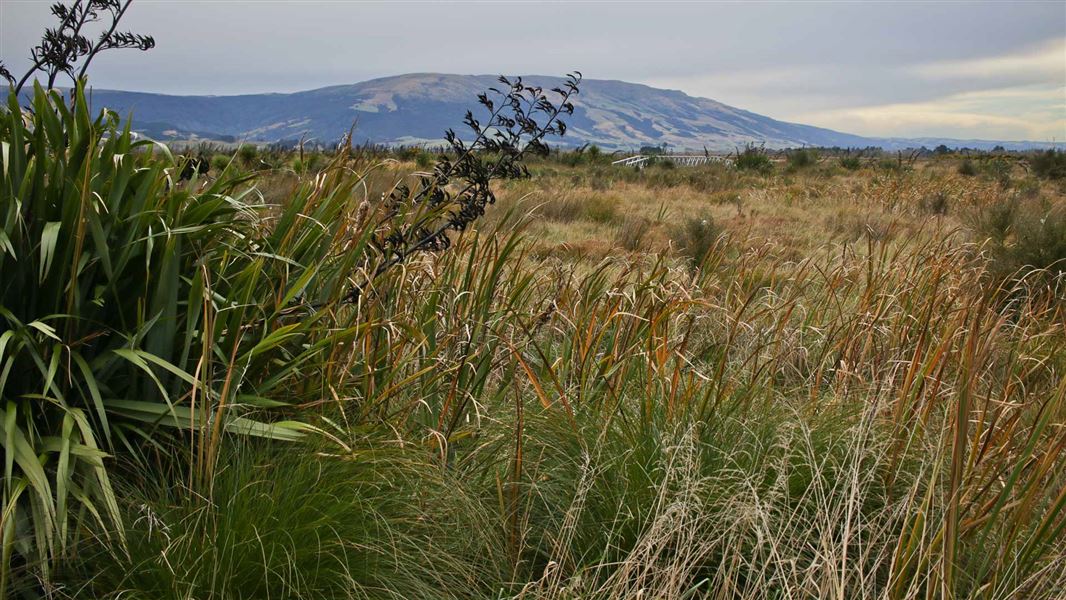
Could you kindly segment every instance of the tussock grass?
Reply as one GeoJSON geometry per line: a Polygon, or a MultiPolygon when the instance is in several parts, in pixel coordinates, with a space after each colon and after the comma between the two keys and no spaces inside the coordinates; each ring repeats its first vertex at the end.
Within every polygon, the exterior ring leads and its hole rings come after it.
{"type": "MultiPolygon", "coordinates": [[[[1001,278],[992,245],[964,219],[1014,193],[989,180],[928,167],[831,175],[811,168],[786,176],[678,169],[615,174],[609,183],[592,184],[606,167],[591,158],[503,188],[493,216],[454,236],[449,251],[421,254],[374,279],[354,303],[330,302],[375,265],[354,260],[386,210],[379,202],[406,174],[404,163],[343,153],[320,171],[280,169],[232,186],[250,208],[218,223],[244,234],[217,246],[223,257],[172,283],[187,286],[200,271],[219,283],[221,300],[205,297],[213,319],[233,319],[205,340],[206,325],[190,324],[192,348],[255,405],[209,398],[217,433],[179,421],[177,431],[145,430],[143,445],[81,455],[113,477],[113,519],[73,519],[65,545],[47,557],[51,571],[24,562],[9,569],[16,592],[76,598],[470,598],[1054,598],[1066,583],[1066,471],[1060,459],[1066,443],[1066,339],[1062,273],[1049,262],[1001,278]],[[267,425],[297,420],[292,441],[252,440],[224,426],[228,414],[267,425]],[[670,236],[684,220],[703,213],[723,231],[692,230],[680,245],[670,236]],[[953,200],[942,214],[927,202],[941,192],[953,200]],[[247,240],[267,240],[270,257],[251,251],[247,240]]],[[[60,481],[63,446],[44,434],[5,480],[5,558],[25,555],[9,540],[28,539],[11,515],[32,499],[28,458],[36,456],[49,481],[60,481]]],[[[184,211],[203,205],[198,181],[154,194],[184,211]]],[[[1002,217],[1003,243],[1012,248],[1022,229],[1012,213],[1002,217]]],[[[33,391],[6,387],[4,404],[39,402],[33,391]]],[[[71,486],[71,494],[90,515],[97,501],[71,486]]],[[[190,394],[160,397],[191,409],[190,394]]],[[[59,419],[74,407],[57,407],[41,419],[59,419]]]]}

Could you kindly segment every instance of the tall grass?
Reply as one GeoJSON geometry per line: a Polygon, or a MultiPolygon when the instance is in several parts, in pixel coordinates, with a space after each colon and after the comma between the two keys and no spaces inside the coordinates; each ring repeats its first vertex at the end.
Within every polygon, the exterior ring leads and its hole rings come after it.
{"type": "MultiPolygon", "coordinates": [[[[752,598],[773,595],[841,598],[1052,597],[1062,584],[1065,473],[1056,460],[1065,443],[1061,304],[1037,293],[1004,305],[1009,291],[984,288],[982,259],[948,239],[914,247],[871,242],[862,250],[768,268],[765,256],[713,256],[695,276],[669,262],[611,259],[580,275],[538,267],[515,234],[504,230],[467,237],[449,254],[427,258],[363,308],[381,327],[362,329],[346,368],[353,384],[329,400],[318,422],[327,444],[296,453],[298,465],[272,463],[259,482],[283,493],[302,469],[328,469],[326,493],[359,500],[366,485],[375,499],[347,527],[371,527],[361,534],[330,526],[321,529],[340,539],[359,538],[358,550],[410,566],[404,576],[379,578],[397,567],[352,555],[331,591],[314,587],[316,569],[276,569],[294,596],[419,595],[433,596],[494,595],[546,598],[635,596],[752,598]],[[379,511],[416,493],[407,485],[424,486],[429,499],[422,517],[379,511]],[[415,452],[398,475],[380,460],[382,426],[392,445],[415,452]],[[485,575],[427,592],[443,578],[468,572],[485,575]],[[435,529],[457,518],[477,526],[435,529]],[[429,492],[444,473],[447,492],[429,492]],[[367,467],[315,466],[337,460],[367,467]]],[[[178,564],[195,578],[153,570],[164,582],[205,581],[219,562],[155,549],[134,556],[187,557],[178,564]]],[[[299,553],[337,555],[302,537],[303,511],[284,509],[291,564],[303,564],[299,553]]],[[[97,582],[121,580],[132,591],[137,567],[105,562],[97,582]]],[[[271,570],[259,555],[218,577],[219,583],[271,570]]],[[[233,508],[234,515],[258,513],[265,529],[272,518],[265,509],[233,508]]],[[[250,545],[280,549],[263,530],[250,545]]],[[[233,475],[244,480],[251,469],[235,457],[233,475]]],[[[181,512],[161,519],[184,525],[181,512]]],[[[232,596],[256,597],[235,585],[232,596]]]]}
{"type": "MultiPolygon", "coordinates": [[[[1058,459],[1066,445],[1066,336],[1058,273],[1036,270],[1014,280],[991,279],[987,256],[958,233],[862,237],[799,260],[783,259],[772,244],[738,236],[726,248],[700,230],[682,253],[649,253],[568,262],[539,258],[520,211],[455,235],[447,252],[422,254],[373,280],[353,306],[336,301],[375,266],[364,246],[380,216],[374,200],[397,185],[394,174],[378,163],[340,155],[323,171],[259,180],[276,205],[228,179],[165,184],[171,158],[120,149],[157,186],[144,196],[164,204],[133,237],[139,296],[101,275],[54,284],[58,290],[105,290],[104,300],[150,307],[160,281],[173,281],[175,333],[148,347],[162,323],[148,307],[90,320],[108,326],[88,363],[121,365],[113,380],[94,373],[108,427],[90,421],[86,431],[115,457],[63,449],[86,443],[62,423],[76,409],[94,420],[94,393],[66,394],[68,409],[34,391],[33,382],[90,380],[62,359],[87,332],[29,346],[49,357],[17,371],[21,387],[3,387],[4,401],[35,420],[20,427],[44,476],[9,458],[13,494],[5,500],[5,540],[27,539],[6,516],[55,497],[32,486],[70,480],[60,466],[68,455],[109,476],[108,511],[79,478],[74,498],[89,516],[75,523],[47,578],[31,566],[15,573],[29,590],[38,576],[57,597],[348,598],[354,597],[673,598],[1054,598],[1066,583],[1066,470],[1058,459]],[[140,268],[146,258],[180,260],[172,268],[140,268]],[[269,432],[288,440],[251,439],[240,432],[269,432]],[[154,394],[129,404],[133,384],[154,394]],[[178,425],[162,438],[148,423],[178,425]],[[108,434],[134,441],[104,446],[108,434]],[[277,426],[279,418],[297,418],[303,425],[277,426]]],[[[34,235],[12,240],[22,283],[40,276],[44,224],[34,235]]],[[[51,306],[17,315],[21,322],[63,323],[71,312],[51,306]]],[[[83,264],[103,272],[103,257],[77,261],[57,243],[51,265],[83,264]]],[[[894,178],[873,190],[891,211],[899,191],[894,178]]],[[[67,239],[102,255],[90,225],[67,239]]],[[[18,305],[23,283],[4,292],[3,304],[18,305]]],[[[104,153],[96,170],[126,161],[104,153]]],[[[115,196],[105,187],[89,198],[115,196]]],[[[11,192],[3,207],[20,206],[11,192]]]]}

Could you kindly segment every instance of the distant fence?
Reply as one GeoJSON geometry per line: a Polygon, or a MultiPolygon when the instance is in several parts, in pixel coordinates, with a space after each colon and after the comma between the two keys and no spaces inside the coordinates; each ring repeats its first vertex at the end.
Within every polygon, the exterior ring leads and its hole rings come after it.
{"type": "Polygon", "coordinates": [[[732,159],[726,157],[713,155],[667,155],[637,155],[625,158],[612,162],[612,165],[621,166],[632,166],[638,168],[643,168],[650,161],[668,161],[680,166],[695,166],[713,163],[718,163],[731,166],[733,163],[732,159]]]}

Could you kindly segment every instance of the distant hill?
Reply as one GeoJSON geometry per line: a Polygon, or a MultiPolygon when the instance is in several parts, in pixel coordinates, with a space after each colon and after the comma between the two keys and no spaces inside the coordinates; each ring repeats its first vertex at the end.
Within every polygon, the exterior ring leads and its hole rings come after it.
{"type": "MultiPolygon", "coordinates": [[[[135,128],[145,135],[162,140],[209,139],[223,141],[288,141],[302,138],[323,142],[334,142],[355,125],[355,140],[386,144],[439,143],[447,127],[461,132],[461,118],[469,108],[477,113],[476,94],[498,84],[495,77],[422,73],[397,76],[288,94],[259,94],[228,96],[186,96],[94,89],[91,97],[95,107],[106,106],[122,114],[133,113],[135,128]]],[[[619,81],[585,79],[563,144],[574,146],[592,142],[606,149],[635,149],[641,146],[666,144],[673,150],[697,150],[728,151],[752,142],[774,148],[809,146],[865,147],[878,145],[886,149],[940,145],[989,149],[998,144],[1011,149],[1052,147],[1049,143],[938,139],[868,138],[817,127],[784,122],[704,98],[693,97],[681,92],[619,81]]],[[[562,79],[531,75],[525,80],[548,88],[560,85],[562,79]]]]}

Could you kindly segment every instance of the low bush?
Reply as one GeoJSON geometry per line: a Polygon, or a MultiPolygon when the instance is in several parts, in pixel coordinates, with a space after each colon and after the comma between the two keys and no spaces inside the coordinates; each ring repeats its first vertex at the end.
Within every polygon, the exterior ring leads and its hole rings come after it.
{"type": "Polygon", "coordinates": [[[788,167],[792,170],[798,170],[808,168],[818,163],[818,154],[813,150],[804,148],[791,151],[787,154],[787,161],[788,167]]]}
{"type": "Polygon", "coordinates": [[[984,176],[999,183],[1003,189],[1009,188],[1011,184],[1011,177],[1013,169],[1013,163],[1003,158],[995,157],[982,161],[980,169],[984,176]]]}
{"type": "Polygon", "coordinates": [[[418,152],[415,158],[416,166],[422,170],[428,170],[432,168],[435,162],[432,154],[427,151],[423,150],[418,152]]]}
{"type": "Polygon", "coordinates": [[[225,154],[219,153],[211,156],[209,164],[211,170],[216,176],[222,173],[229,167],[232,161],[232,157],[225,154]]]}
{"type": "Polygon", "coordinates": [[[839,159],[840,166],[845,169],[851,171],[856,171],[862,167],[862,162],[860,158],[856,156],[844,156],[839,159]]]}
{"type": "Polygon", "coordinates": [[[910,170],[911,166],[898,159],[889,158],[882,158],[877,161],[877,165],[878,169],[889,172],[902,173],[910,170]]]}
{"type": "Polygon", "coordinates": [[[612,223],[616,221],[618,217],[617,211],[618,202],[614,197],[605,195],[596,194],[588,197],[582,201],[582,211],[584,218],[597,223],[612,223]]]}
{"type": "Polygon", "coordinates": [[[1043,152],[1036,152],[1029,160],[1029,165],[1034,175],[1044,179],[1062,179],[1066,178],[1066,151],[1061,151],[1053,149],[1049,149],[1043,152]]]}
{"type": "Polygon", "coordinates": [[[239,146],[237,152],[237,156],[242,163],[246,166],[253,166],[259,156],[259,150],[255,145],[246,143],[239,146]]]}
{"type": "Polygon", "coordinates": [[[1034,269],[1051,278],[1060,277],[1066,270],[1066,207],[1037,200],[1012,198],[995,204],[978,209],[971,215],[971,223],[979,238],[989,241],[993,273],[1001,278],[1026,276],[1034,269]]]}
{"type": "Polygon", "coordinates": [[[744,171],[750,171],[762,174],[770,174],[773,170],[773,164],[770,158],[762,147],[749,144],[742,151],[738,151],[734,157],[734,165],[737,170],[744,171]]]}
{"type": "Polygon", "coordinates": [[[1034,199],[1040,196],[1041,190],[1041,184],[1038,178],[1028,177],[1017,182],[1015,188],[1020,197],[1026,199],[1034,199]]]}

